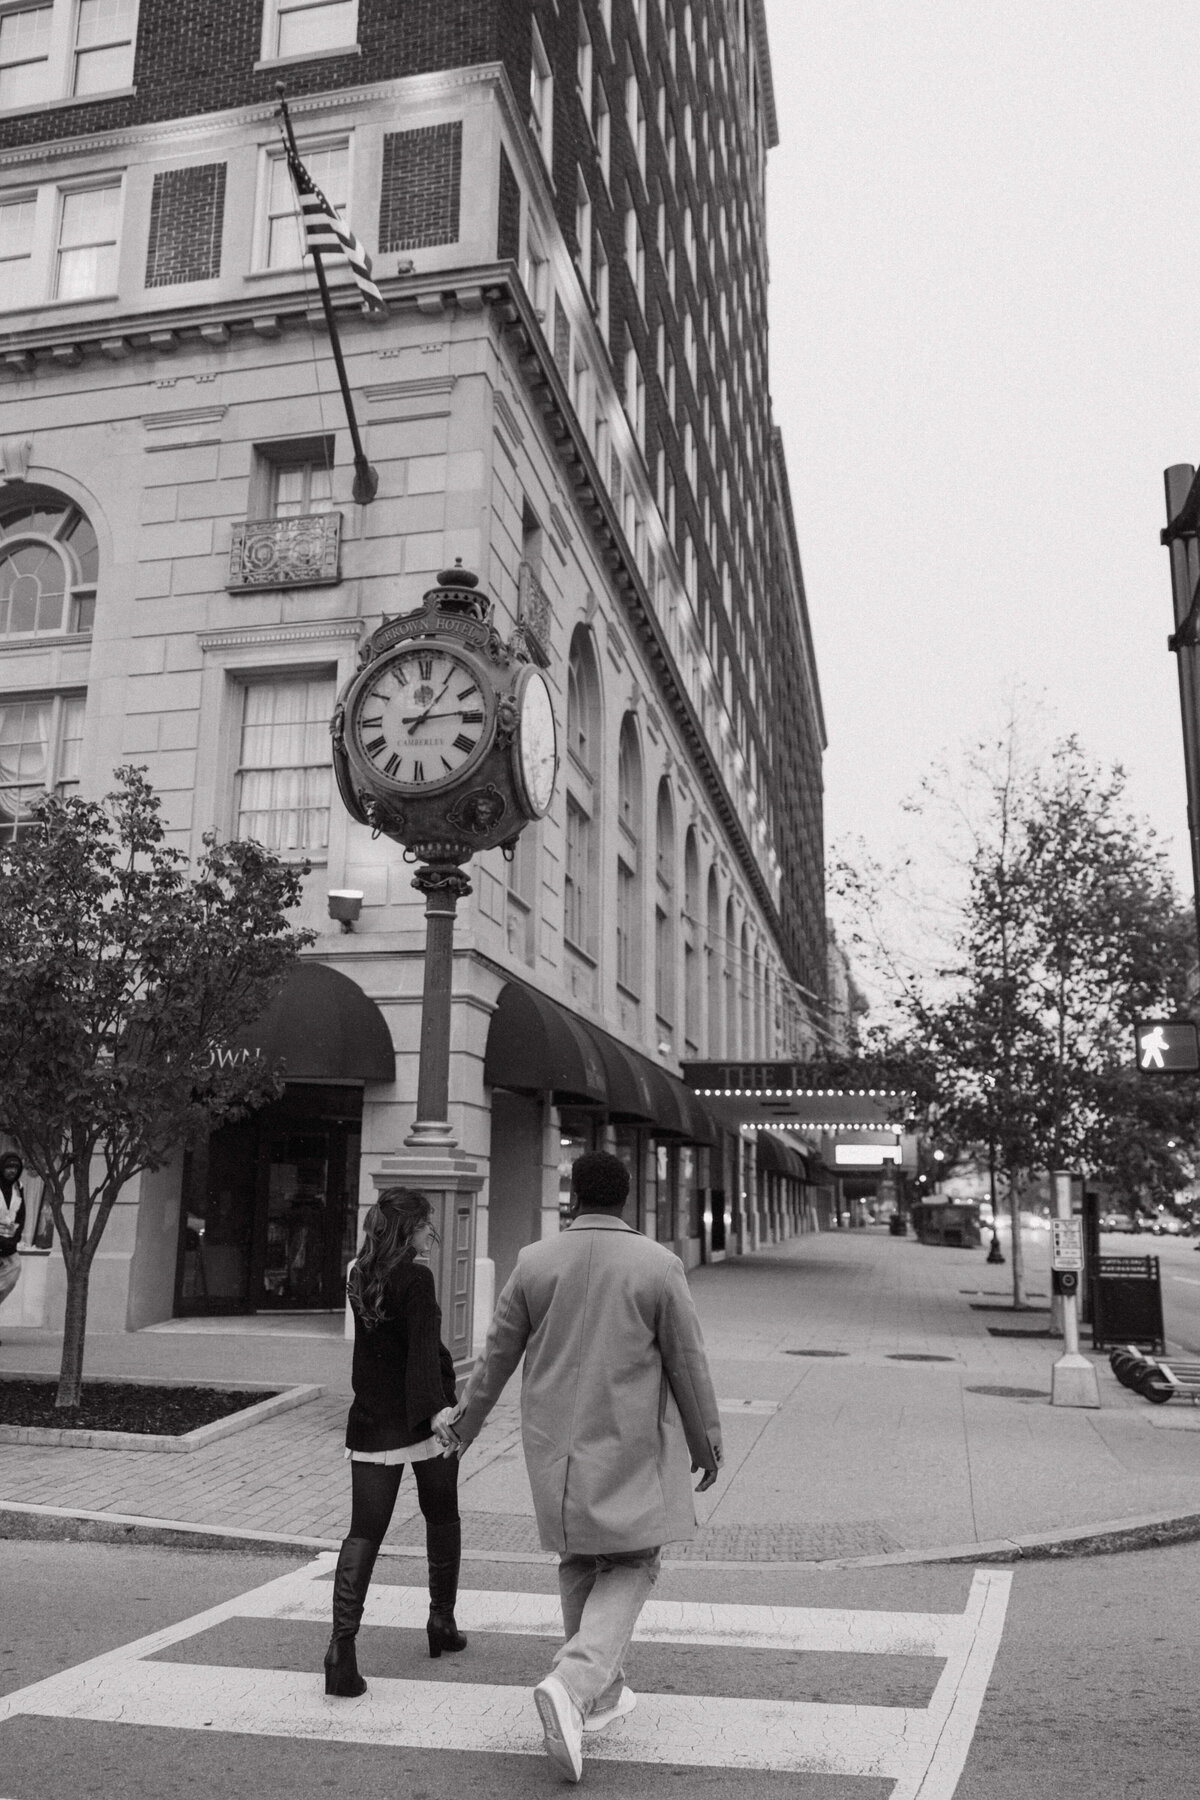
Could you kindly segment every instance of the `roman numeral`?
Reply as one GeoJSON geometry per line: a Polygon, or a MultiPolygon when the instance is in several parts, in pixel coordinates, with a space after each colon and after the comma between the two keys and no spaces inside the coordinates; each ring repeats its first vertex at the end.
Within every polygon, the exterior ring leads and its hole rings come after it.
{"type": "Polygon", "coordinates": [[[458,693],[457,697],[459,701],[464,701],[472,694],[478,691],[476,684],[472,683],[458,693]]]}
{"type": "Polygon", "coordinates": [[[454,765],[442,755],[441,759],[444,770],[448,772],[453,772],[454,765]]]}
{"type": "Polygon", "coordinates": [[[419,783],[424,782],[425,776],[423,763],[419,760],[414,760],[413,781],[419,783]]]}
{"type": "Polygon", "coordinates": [[[460,733],[453,741],[453,747],[465,753],[474,748],[476,740],[466,733],[460,733]]]}
{"type": "Polygon", "coordinates": [[[465,711],[460,714],[461,721],[464,725],[473,724],[482,724],[484,716],[483,711],[465,711]]]}
{"type": "Polygon", "coordinates": [[[363,729],[373,728],[375,729],[382,728],[383,721],[381,715],[369,718],[363,717],[361,720],[361,725],[363,729]]]}
{"type": "Polygon", "coordinates": [[[393,754],[388,760],[383,771],[390,777],[394,776],[400,764],[400,759],[399,755],[393,754]]]}
{"type": "Polygon", "coordinates": [[[433,657],[421,657],[419,660],[419,670],[422,681],[428,682],[432,680],[433,676],[433,657]]]}
{"type": "Polygon", "coordinates": [[[387,738],[381,735],[364,744],[367,754],[373,757],[380,751],[387,747],[387,738]]]}

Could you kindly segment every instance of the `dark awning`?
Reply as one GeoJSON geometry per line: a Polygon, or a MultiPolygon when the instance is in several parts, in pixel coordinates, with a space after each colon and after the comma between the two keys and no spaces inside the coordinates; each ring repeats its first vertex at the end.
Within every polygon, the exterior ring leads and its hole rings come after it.
{"type": "Polygon", "coordinates": [[[772,1133],[760,1130],[757,1135],[757,1153],[760,1166],[770,1171],[804,1181],[810,1180],[807,1162],[801,1154],[772,1133]]]}
{"type": "Polygon", "coordinates": [[[510,982],[502,991],[488,1030],[483,1079],[489,1084],[528,1092],[549,1091],[560,1101],[604,1106],[607,1099],[607,1076],[598,1047],[580,1022],[548,997],[518,982],[510,982]]]}
{"type": "Polygon", "coordinates": [[[334,1081],[391,1082],[395,1079],[395,1054],[390,1032],[378,1005],[349,977],[318,962],[302,962],[291,974],[281,992],[255,1023],[237,1036],[236,1045],[260,1050],[269,1063],[282,1061],[287,1081],[334,1081]]]}
{"type": "Polygon", "coordinates": [[[704,1105],[686,1085],[637,1050],[598,1027],[577,1017],[544,994],[513,980],[503,989],[489,1029],[483,1073],[486,1083],[529,1092],[550,1091],[558,1102],[582,1102],[604,1107],[614,1120],[644,1124],[657,1134],[709,1145],[719,1142],[718,1129],[704,1105]]]}

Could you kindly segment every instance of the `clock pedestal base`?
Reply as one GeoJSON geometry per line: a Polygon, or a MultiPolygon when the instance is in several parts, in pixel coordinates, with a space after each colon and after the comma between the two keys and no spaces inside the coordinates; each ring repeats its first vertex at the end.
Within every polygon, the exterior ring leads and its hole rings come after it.
{"type": "Polygon", "coordinates": [[[440,1243],[431,1247],[428,1260],[433,1270],[442,1318],[442,1337],[457,1365],[471,1359],[477,1198],[485,1180],[477,1161],[450,1146],[427,1145],[385,1156],[371,1175],[377,1192],[394,1187],[412,1188],[428,1196],[440,1243]]]}

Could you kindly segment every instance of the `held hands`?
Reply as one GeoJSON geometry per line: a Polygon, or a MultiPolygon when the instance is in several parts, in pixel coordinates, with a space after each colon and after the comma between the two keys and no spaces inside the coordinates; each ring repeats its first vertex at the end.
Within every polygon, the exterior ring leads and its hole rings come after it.
{"type": "Polygon", "coordinates": [[[711,1464],[692,1463],[692,1472],[696,1473],[703,1469],[702,1479],[697,1483],[695,1491],[699,1493],[708,1490],[715,1482],[723,1462],[723,1451],[719,1442],[711,1442],[713,1460],[711,1464]]]}
{"type": "Polygon", "coordinates": [[[464,1447],[453,1427],[455,1422],[461,1415],[462,1405],[446,1406],[434,1416],[431,1422],[434,1435],[442,1446],[443,1456],[460,1455],[464,1447]]]}

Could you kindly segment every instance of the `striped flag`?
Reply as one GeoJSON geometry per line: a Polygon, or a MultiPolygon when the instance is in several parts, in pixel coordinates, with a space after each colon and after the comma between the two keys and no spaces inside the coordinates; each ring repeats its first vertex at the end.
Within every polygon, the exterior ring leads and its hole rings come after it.
{"type": "Polygon", "coordinates": [[[342,256],[349,265],[361,294],[366,311],[387,311],[382,294],[371,278],[372,268],[371,258],[351,229],[338,218],[336,211],[312,179],[297,155],[288,147],[287,161],[301,210],[307,247],[310,252],[342,256]]]}

